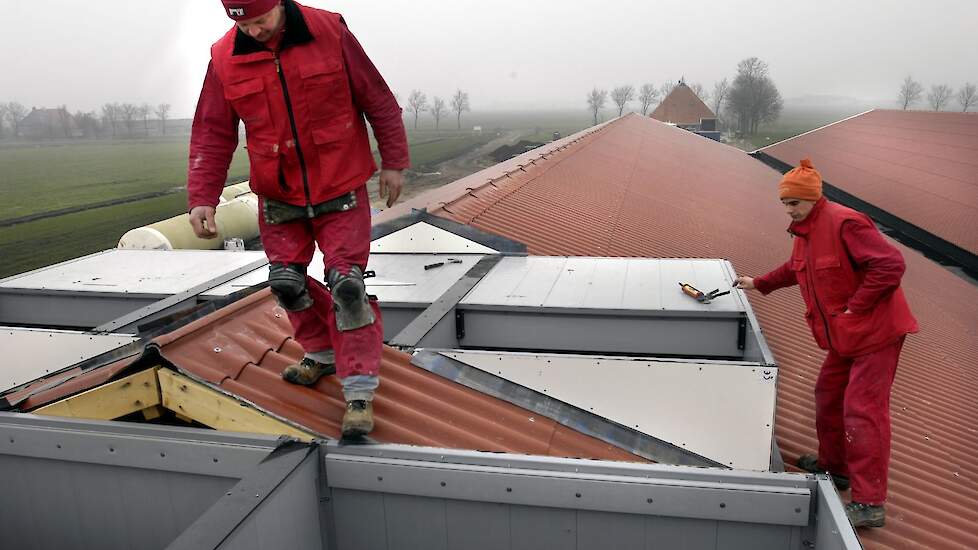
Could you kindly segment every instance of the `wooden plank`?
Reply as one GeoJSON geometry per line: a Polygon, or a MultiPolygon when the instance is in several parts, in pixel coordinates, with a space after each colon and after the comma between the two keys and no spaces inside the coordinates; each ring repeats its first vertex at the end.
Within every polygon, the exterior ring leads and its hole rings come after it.
{"type": "Polygon", "coordinates": [[[150,421],[161,417],[164,411],[163,407],[159,405],[148,407],[141,411],[145,420],[150,421]]]}
{"type": "Polygon", "coordinates": [[[110,420],[151,407],[161,404],[160,390],[156,374],[158,367],[153,367],[64,399],[32,411],[36,414],[54,416],[106,420],[110,420]]]}
{"type": "Polygon", "coordinates": [[[276,435],[287,435],[309,442],[315,435],[293,427],[242,402],[236,400],[176,372],[166,369],[160,369],[158,374],[164,407],[176,413],[190,418],[202,424],[219,430],[276,435]]]}

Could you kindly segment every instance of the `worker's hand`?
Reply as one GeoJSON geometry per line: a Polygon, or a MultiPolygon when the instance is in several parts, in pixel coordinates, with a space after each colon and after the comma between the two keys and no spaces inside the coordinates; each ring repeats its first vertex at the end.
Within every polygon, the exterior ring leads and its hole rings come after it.
{"type": "Polygon", "coordinates": [[[217,229],[215,219],[215,208],[211,206],[197,206],[190,211],[189,218],[190,223],[195,234],[198,238],[211,239],[217,237],[217,229]]]}
{"type": "Polygon", "coordinates": [[[734,286],[739,289],[747,290],[751,290],[756,289],[753,277],[742,276],[736,278],[734,286]]]}
{"type": "Polygon", "coordinates": [[[379,194],[381,198],[388,198],[386,203],[388,208],[392,207],[400,195],[404,180],[403,171],[399,170],[384,169],[380,171],[379,182],[379,194]]]}

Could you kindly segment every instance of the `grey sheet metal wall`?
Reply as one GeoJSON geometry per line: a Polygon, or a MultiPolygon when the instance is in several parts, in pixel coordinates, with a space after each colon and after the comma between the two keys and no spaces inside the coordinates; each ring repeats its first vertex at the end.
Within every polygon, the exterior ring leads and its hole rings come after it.
{"type": "Polygon", "coordinates": [[[0,413],[0,545],[4,548],[89,548],[266,550],[287,548],[344,550],[348,549],[647,548],[731,549],[856,549],[860,545],[844,516],[840,500],[826,477],[500,454],[387,445],[341,445],[336,442],[306,444],[193,429],[59,419],[0,413]]]}

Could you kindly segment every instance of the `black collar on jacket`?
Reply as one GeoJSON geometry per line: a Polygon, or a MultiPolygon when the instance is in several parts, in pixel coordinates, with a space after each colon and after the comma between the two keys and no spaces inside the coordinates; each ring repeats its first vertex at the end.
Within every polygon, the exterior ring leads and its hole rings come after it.
{"type": "MultiPolygon", "coordinates": [[[[313,36],[309,30],[307,25],[297,4],[292,0],[282,0],[285,12],[285,28],[281,44],[281,49],[294,45],[306,43],[313,40],[313,36]]],[[[237,29],[232,55],[245,55],[269,50],[265,45],[237,29]]]]}

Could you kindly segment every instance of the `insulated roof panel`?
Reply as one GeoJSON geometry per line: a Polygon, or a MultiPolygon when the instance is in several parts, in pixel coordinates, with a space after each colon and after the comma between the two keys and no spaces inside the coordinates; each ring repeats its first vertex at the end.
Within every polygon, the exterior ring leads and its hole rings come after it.
{"type": "Polygon", "coordinates": [[[0,349],[4,350],[0,358],[0,393],[103,353],[133,342],[136,338],[125,335],[99,335],[76,332],[30,329],[5,327],[0,330],[0,349]]]}
{"type": "MultiPolygon", "coordinates": [[[[366,279],[367,292],[376,296],[386,306],[398,303],[407,304],[422,304],[426,306],[437,299],[484,256],[473,254],[447,255],[426,254],[372,254],[369,259],[367,269],[375,272],[377,276],[366,279]]],[[[231,281],[204,294],[209,297],[223,296],[265,281],[268,277],[268,267],[266,266],[231,281]]],[[[308,270],[309,275],[320,281],[325,281],[323,255],[317,250],[308,270]]]]}
{"type": "Polygon", "coordinates": [[[734,291],[707,304],[702,304],[682,293],[679,282],[687,282],[706,292],[714,289],[731,290],[732,272],[724,260],[572,257],[506,257],[460,302],[467,306],[538,307],[573,309],[683,312],[742,313],[746,310],[741,291],[734,291]]]}
{"type": "Polygon", "coordinates": [[[455,234],[424,222],[419,222],[371,242],[371,253],[430,253],[453,254],[494,254],[498,251],[455,234]]]}
{"type": "Polygon", "coordinates": [[[213,279],[224,273],[228,273],[265,258],[264,252],[176,250],[169,251],[112,249],[5,279],[0,282],[0,289],[47,291],[94,292],[151,295],[170,295],[182,292],[213,279]]]}
{"type": "Polygon", "coordinates": [[[549,354],[501,353],[477,351],[443,351],[444,355],[664,441],[737,469],[769,470],[778,369],[740,362],[698,362],[549,354]]]}

